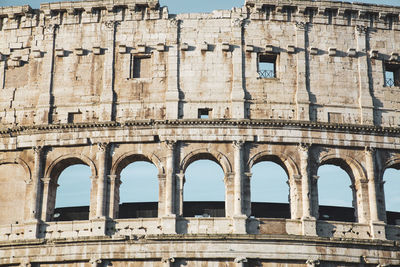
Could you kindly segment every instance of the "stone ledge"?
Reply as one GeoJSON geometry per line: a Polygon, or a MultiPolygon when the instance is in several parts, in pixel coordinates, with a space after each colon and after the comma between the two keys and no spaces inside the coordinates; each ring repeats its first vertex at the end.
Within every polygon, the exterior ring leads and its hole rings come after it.
{"type": "Polygon", "coordinates": [[[190,119],[183,119],[181,120],[149,120],[131,121],[122,123],[118,122],[79,123],[73,124],[52,124],[46,125],[20,126],[0,129],[0,135],[11,137],[26,133],[32,134],[32,132],[51,132],[54,130],[100,128],[121,128],[133,126],[142,126],[146,127],[163,126],[192,126],[196,125],[225,126],[233,126],[238,127],[242,126],[261,127],[290,127],[314,129],[342,132],[361,133],[372,133],[376,135],[400,135],[400,128],[396,127],[381,127],[364,125],[350,124],[341,124],[322,122],[275,120],[244,120],[226,119],[218,120],[190,119]]]}

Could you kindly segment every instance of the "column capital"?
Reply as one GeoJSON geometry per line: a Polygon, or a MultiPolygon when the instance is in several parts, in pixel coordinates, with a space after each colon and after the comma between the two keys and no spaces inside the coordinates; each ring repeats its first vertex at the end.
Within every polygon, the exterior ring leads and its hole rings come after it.
{"type": "Polygon", "coordinates": [[[38,154],[42,152],[43,150],[43,146],[36,146],[32,147],[32,148],[35,154],[38,154]]]}
{"type": "Polygon", "coordinates": [[[300,143],[299,142],[298,147],[301,152],[308,152],[310,148],[312,145],[313,144],[307,143],[300,143]]]}
{"type": "Polygon", "coordinates": [[[49,184],[51,182],[51,178],[49,177],[44,177],[39,179],[45,184],[49,184]]]}
{"type": "Polygon", "coordinates": [[[173,150],[175,148],[177,141],[175,140],[165,140],[164,143],[166,147],[170,150],[173,150]]]}
{"type": "Polygon", "coordinates": [[[161,259],[161,262],[164,263],[171,263],[175,262],[175,258],[173,257],[165,257],[161,259]]]}
{"type": "Polygon", "coordinates": [[[244,263],[248,262],[248,259],[245,257],[238,257],[234,259],[234,262],[237,263],[244,263]]]}
{"type": "Polygon", "coordinates": [[[360,35],[364,35],[368,33],[369,28],[367,26],[361,25],[357,25],[355,26],[356,32],[360,35]]]}
{"type": "Polygon", "coordinates": [[[234,148],[238,149],[242,149],[243,145],[244,147],[245,141],[243,140],[234,140],[232,144],[233,144],[234,148]]]}
{"type": "Polygon", "coordinates": [[[307,23],[305,22],[300,21],[296,21],[295,24],[295,26],[297,30],[301,30],[303,31],[307,30],[307,23]]]}
{"type": "Polygon", "coordinates": [[[368,146],[366,146],[365,149],[364,149],[367,154],[372,154],[376,152],[376,148],[368,146]]]}
{"type": "Polygon", "coordinates": [[[99,151],[104,152],[105,152],[107,148],[109,143],[105,142],[99,142],[98,144],[97,142],[98,149],[99,151]]]}

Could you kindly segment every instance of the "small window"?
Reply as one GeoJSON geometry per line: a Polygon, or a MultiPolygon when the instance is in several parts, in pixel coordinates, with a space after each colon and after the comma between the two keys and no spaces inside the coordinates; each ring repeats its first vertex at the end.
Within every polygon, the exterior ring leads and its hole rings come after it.
{"type": "Polygon", "coordinates": [[[396,86],[400,86],[400,64],[385,64],[385,86],[390,87],[396,86]]]}
{"type": "Polygon", "coordinates": [[[151,57],[147,56],[143,56],[131,55],[130,68],[130,78],[150,78],[151,57]]]}
{"type": "Polygon", "coordinates": [[[68,115],[67,122],[70,123],[78,123],[83,122],[82,119],[82,113],[80,112],[69,112],[68,115]]]}
{"type": "Polygon", "coordinates": [[[260,55],[259,57],[258,70],[259,78],[276,78],[276,62],[277,56],[275,55],[260,55]]]}
{"type": "Polygon", "coordinates": [[[212,109],[208,109],[206,108],[204,109],[198,109],[198,118],[201,119],[210,119],[211,117],[211,115],[212,109]]]}

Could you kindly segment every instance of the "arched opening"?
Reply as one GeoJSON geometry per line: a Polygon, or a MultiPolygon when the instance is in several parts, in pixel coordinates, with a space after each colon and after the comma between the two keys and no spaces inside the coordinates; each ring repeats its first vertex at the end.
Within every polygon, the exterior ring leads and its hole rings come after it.
{"type": "Polygon", "coordinates": [[[208,155],[204,155],[196,161],[192,161],[185,171],[185,180],[183,194],[183,217],[225,217],[225,194],[224,171],[214,158],[208,155]]]}
{"type": "Polygon", "coordinates": [[[89,218],[90,195],[91,191],[91,171],[90,167],[81,163],[77,163],[66,167],[61,171],[59,176],[58,176],[56,184],[52,184],[57,187],[53,197],[50,193],[51,202],[55,201],[55,207],[53,215],[49,220],[59,221],[88,220],[89,218]]]}
{"type": "Polygon", "coordinates": [[[320,220],[355,222],[357,217],[356,215],[355,198],[355,192],[350,174],[351,170],[349,166],[343,162],[338,160],[333,160],[325,163],[318,168],[318,193],[319,215],[320,220]]]}
{"type": "Polygon", "coordinates": [[[396,168],[392,167],[385,170],[383,177],[384,185],[384,190],[385,202],[386,212],[387,224],[394,225],[400,225],[400,166],[396,166],[396,168]]]}
{"type": "Polygon", "coordinates": [[[259,218],[290,218],[290,207],[289,203],[290,199],[288,180],[288,176],[286,170],[279,164],[272,161],[262,161],[253,165],[251,169],[252,176],[250,181],[251,209],[251,216],[259,218]]]}
{"type": "Polygon", "coordinates": [[[140,160],[129,164],[120,172],[121,182],[119,193],[119,205],[118,218],[151,218],[158,217],[158,205],[159,195],[158,170],[155,165],[147,161],[140,160]]]}

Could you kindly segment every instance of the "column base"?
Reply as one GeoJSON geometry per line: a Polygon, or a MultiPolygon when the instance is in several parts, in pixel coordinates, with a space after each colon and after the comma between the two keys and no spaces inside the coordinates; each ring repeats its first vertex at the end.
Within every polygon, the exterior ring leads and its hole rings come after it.
{"type": "Polygon", "coordinates": [[[164,234],[176,234],[176,215],[174,214],[169,214],[171,215],[167,215],[161,218],[162,224],[162,230],[164,234]]]}
{"type": "Polygon", "coordinates": [[[246,227],[247,216],[245,215],[236,215],[232,217],[233,225],[233,233],[236,234],[247,234],[246,227]]]}
{"type": "Polygon", "coordinates": [[[386,224],[382,221],[374,221],[376,222],[371,222],[370,225],[371,234],[373,239],[382,240],[386,240],[386,224]]]}
{"type": "Polygon", "coordinates": [[[106,227],[107,221],[106,217],[101,217],[93,219],[91,221],[92,236],[102,236],[106,235],[106,227]]]}
{"type": "Polygon", "coordinates": [[[38,237],[40,226],[40,221],[35,219],[25,222],[24,227],[24,238],[27,239],[37,239],[38,237]]]}
{"type": "Polygon", "coordinates": [[[316,219],[313,217],[304,217],[300,220],[302,220],[302,234],[305,236],[317,236],[316,225],[316,219]]]}

